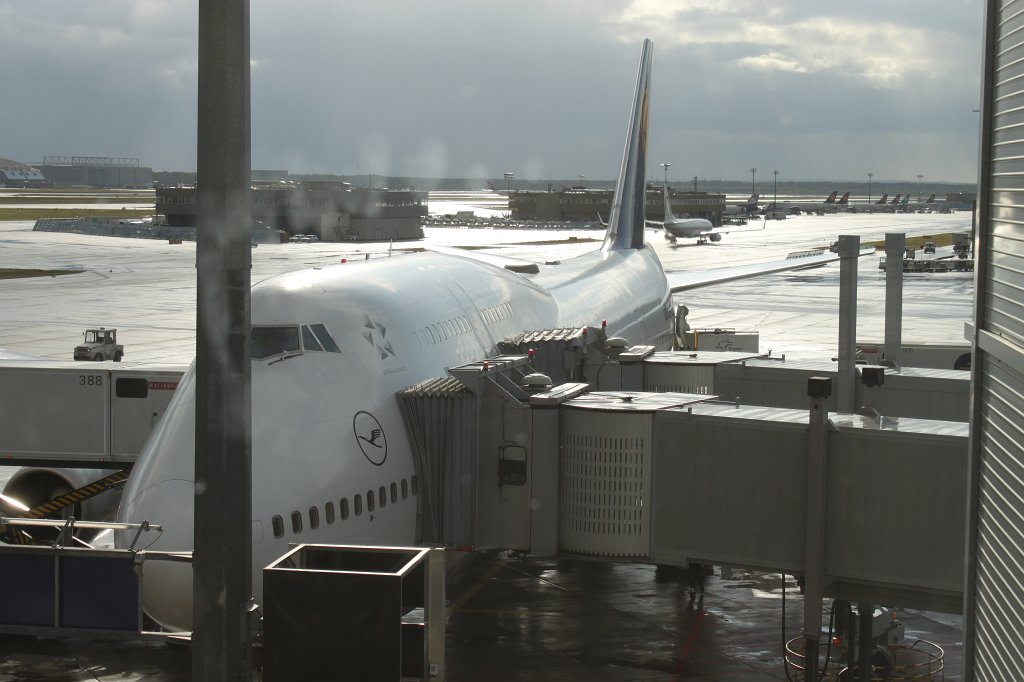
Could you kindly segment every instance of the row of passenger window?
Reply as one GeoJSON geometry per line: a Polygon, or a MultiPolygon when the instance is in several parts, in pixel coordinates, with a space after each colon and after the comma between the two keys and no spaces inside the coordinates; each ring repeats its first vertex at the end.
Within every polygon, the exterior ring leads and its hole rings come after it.
{"type": "MultiPolygon", "coordinates": [[[[378,504],[382,508],[408,498],[410,494],[414,496],[418,495],[418,485],[416,476],[412,476],[410,480],[402,479],[399,483],[391,482],[389,486],[380,486],[377,491],[368,490],[365,495],[365,512],[373,512],[378,504]]],[[[351,508],[347,497],[339,499],[337,510],[333,501],[327,502],[323,508],[323,517],[325,525],[333,525],[337,519],[345,522],[351,515],[360,516],[364,513],[364,499],[362,494],[355,494],[352,499],[351,508]]],[[[304,515],[296,509],[289,514],[293,534],[302,533],[304,525],[304,515]]],[[[307,511],[308,526],[311,531],[320,527],[320,508],[312,505],[307,511]]],[[[280,515],[276,515],[271,518],[274,538],[283,538],[285,531],[284,518],[280,515]]]]}
{"type": "Polygon", "coordinates": [[[481,316],[487,324],[493,324],[503,320],[511,319],[513,313],[511,303],[505,302],[500,304],[486,308],[481,311],[481,316]]]}
{"type": "Polygon", "coordinates": [[[301,353],[303,350],[307,351],[340,353],[342,352],[323,323],[309,325],[255,326],[251,328],[251,357],[260,360],[280,355],[301,353]]]}
{"type": "Polygon", "coordinates": [[[433,345],[472,332],[472,327],[468,317],[461,315],[451,319],[436,323],[414,332],[414,337],[421,348],[428,345],[433,345]]]}

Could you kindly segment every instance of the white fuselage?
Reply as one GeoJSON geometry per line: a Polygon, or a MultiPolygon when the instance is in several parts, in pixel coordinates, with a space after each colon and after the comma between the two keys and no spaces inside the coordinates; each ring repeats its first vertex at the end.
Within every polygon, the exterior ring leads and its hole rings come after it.
{"type": "MultiPolygon", "coordinates": [[[[300,348],[267,355],[252,362],[252,562],[254,599],[262,601],[261,569],[288,550],[288,543],[414,544],[417,513],[413,459],[395,393],[426,378],[444,376],[447,368],[493,355],[497,341],[524,331],[607,322],[609,334],[665,348],[670,338],[671,300],[665,276],[653,250],[646,248],[585,254],[527,277],[465,257],[426,253],[299,271],[272,278],[252,287],[252,328],[299,329],[323,325],[341,352],[300,348]]],[[[138,460],[123,495],[119,516],[121,521],[160,523],[165,530],[147,549],[186,552],[193,548],[195,405],[194,363],[138,460]]],[[[144,609],[159,623],[173,629],[191,629],[191,566],[153,560],[145,565],[144,609]]],[[[116,542],[123,547],[132,539],[123,533],[116,542]]]]}
{"type": "Polygon", "coordinates": [[[675,218],[664,222],[664,229],[667,234],[677,238],[698,238],[711,232],[714,227],[712,223],[706,219],[694,218],[685,219],[675,218]]]}

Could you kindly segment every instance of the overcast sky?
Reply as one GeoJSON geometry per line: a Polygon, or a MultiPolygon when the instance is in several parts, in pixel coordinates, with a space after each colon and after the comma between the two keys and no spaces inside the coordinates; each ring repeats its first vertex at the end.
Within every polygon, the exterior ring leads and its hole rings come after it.
{"type": "MultiPolygon", "coordinates": [[[[981,0],[775,0],[521,0],[501,3],[476,0],[304,0],[289,2],[251,1],[252,166],[302,172],[359,173],[445,177],[499,177],[508,170],[523,178],[614,178],[621,155],[625,124],[643,36],[655,40],[649,176],[662,177],[657,162],[672,162],[670,178],[744,179],[757,166],[760,177],[778,168],[780,180],[864,180],[869,171],[879,180],[976,181],[983,6],[981,0]]],[[[136,157],[156,170],[194,170],[196,137],[197,3],[183,0],[0,2],[0,157],[35,163],[45,155],[136,157]]]]}

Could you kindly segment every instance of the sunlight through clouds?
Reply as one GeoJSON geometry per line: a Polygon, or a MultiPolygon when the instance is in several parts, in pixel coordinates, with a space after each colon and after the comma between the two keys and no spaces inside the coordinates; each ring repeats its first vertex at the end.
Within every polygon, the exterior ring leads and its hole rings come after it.
{"type": "Polygon", "coordinates": [[[765,71],[788,71],[798,73],[807,73],[807,68],[802,65],[797,61],[775,52],[770,52],[766,54],[753,57],[743,57],[738,60],[739,66],[765,71]]]}
{"type": "Polygon", "coordinates": [[[624,29],[621,39],[633,43],[639,35],[651,35],[664,50],[714,46],[737,54],[732,61],[738,66],[765,72],[774,71],[804,74],[829,73],[838,78],[864,79],[880,87],[896,87],[916,79],[942,77],[957,67],[951,60],[956,47],[968,47],[954,35],[944,35],[942,40],[936,40],[935,32],[909,25],[871,19],[839,16],[811,16],[797,12],[766,11],[762,4],[710,0],[679,0],[664,2],[653,0],[635,0],[626,9],[606,19],[606,25],[618,25],[624,29]]]}

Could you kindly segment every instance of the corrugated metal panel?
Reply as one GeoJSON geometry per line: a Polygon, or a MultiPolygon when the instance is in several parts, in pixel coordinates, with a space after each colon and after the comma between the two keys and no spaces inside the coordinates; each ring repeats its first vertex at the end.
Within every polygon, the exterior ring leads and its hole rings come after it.
{"type": "Polygon", "coordinates": [[[1024,1],[989,0],[986,5],[986,33],[978,217],[976,245],[975,365],[970,448],[967,573],[965,580],[965,680],[1024,679],[1024,530],[1024,268],[1024,1]]]}
{"type": "Polygon", "coordinates": [[[562,453],[560,475],[560,546],[563,551],[577,554],[623,558],[644,558],[649,554],[650,522],[649,499],[651,483],[651,461],[653,413],[621,411],[612,412],[564,407],[562,411],[562,453]]]}
{"type": "Polygon", "coordinates": [[[984,373],[983,404],[980,419],[982,431],[978,494],[976,557],[977,564],[975,606],[976,680],[1024,679],[1024,650],[1021,639],[1024,628],[1024,430],[1024,377],[1005,368],[1001,363],[989,361],[984,355],[984,373]]]}

